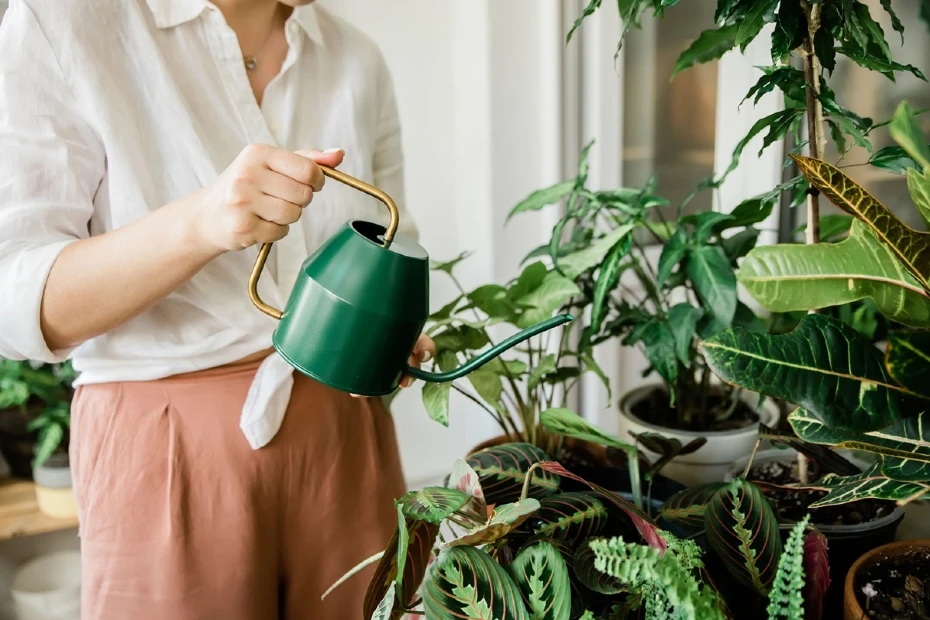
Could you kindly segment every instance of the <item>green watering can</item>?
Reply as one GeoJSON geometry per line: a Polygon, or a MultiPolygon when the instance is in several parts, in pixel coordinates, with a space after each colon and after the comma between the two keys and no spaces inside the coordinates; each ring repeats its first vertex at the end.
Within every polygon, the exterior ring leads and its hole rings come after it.
{"type": "Polygon", "coordinates": [[[397,232],[399,217],[396,205],[386,193],[340,171],[321,166],[325,175],[381,201],[390,211],[389,227],[361,220],[350,220],[304,262],[284,310],[279,310],[261,301],[257,286],[272,244],[262,244],[249,281],[250,299],[258,309],[279,321],[273,336],[273,347],[289,364],[302,373],[335,389],[363,396],[382,396],[396,391],[404,374],[430,382],[447,382],[463,377],[528,338],[571,321],[573,317],[567,314],[556,316],[515,334],[456,369],[447,372],[433,373],[408,366],[407,362],[429,315],[429,256],[425,249],[409,237],[397,232]]]}

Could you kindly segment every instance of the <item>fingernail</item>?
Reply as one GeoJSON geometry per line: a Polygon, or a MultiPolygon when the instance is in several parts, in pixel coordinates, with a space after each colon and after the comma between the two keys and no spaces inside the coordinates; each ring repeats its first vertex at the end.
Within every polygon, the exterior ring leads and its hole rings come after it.
{"type": "Polygon", "coordinates": [[[345,154],[345,150],[341,148],[330,148],[323,151],[323,152],[327,154],[340,153],[344,155],[345,154]]]}
{"type": "Polygon", "coordinates": [[[420,357],[419,358],[421,363],[424,363],[429,361],[432,357],[432,353],[428,350],[425,350],[420,353],[420,357]]]}

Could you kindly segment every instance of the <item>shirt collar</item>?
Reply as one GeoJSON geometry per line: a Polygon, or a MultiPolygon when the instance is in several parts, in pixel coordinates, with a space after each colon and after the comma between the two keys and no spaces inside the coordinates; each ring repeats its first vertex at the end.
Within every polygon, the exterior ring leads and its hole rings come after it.
{"type": "MultiPolygon", "coordinates": [[[[211,5],[207,0],[146,0],[153,14],[157,28],[171,28],[196,18],[211,5]]],[[[309,38],[318,45],[323,46],[324,39],[315,4],[296,6],[288,20],[297,23],[309,38]]]]}

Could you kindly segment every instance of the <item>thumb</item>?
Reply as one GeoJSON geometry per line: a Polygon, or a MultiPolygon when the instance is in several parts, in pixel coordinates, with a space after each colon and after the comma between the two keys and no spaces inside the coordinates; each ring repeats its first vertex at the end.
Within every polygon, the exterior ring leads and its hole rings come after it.
{"type": "Polygon", "coordinates": [[[343,162],[345,154],[344,150],[340,148],[332,148],[324,151],[313,149],[295,151],[297,154],[310,159],[319,164],[331,167],[335,167],[339,165],[343,162]]]}

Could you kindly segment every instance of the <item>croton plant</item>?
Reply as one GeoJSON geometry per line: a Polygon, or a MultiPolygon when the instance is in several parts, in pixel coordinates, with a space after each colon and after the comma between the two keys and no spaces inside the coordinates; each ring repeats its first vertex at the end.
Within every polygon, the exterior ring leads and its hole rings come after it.
{"type": "MultiPolygon", "coordinates": [[[[791,333],[775,336],[732,329],[704,342],[701,348],[717,374],[725,381],[793,402],[798,407],[788,418],[800,440],[855,450],[873,455],[876,463],[860,474],[827,476],[818,483],[830,493],[811,507],[874,498],[906,502],[922,498],[930,489],[930,417],[926,414],[930,406],[930,234],[907,227],[891,210],[841,170],[827,162],[796,156],[797,163],[810,184],[854,219],[846,240],[809,246],[783,245],[755,249],[745,260],[738,276],[758,302],[775,310],[818,309],[865,298],[871,299],[888,319],[902,328],[890,332],[884,351],[859,332],[830,317],[810,313],[791,333]]],[[[930,226],[930,148],[915,121],[913,112],[906,103],[900,105],[889,129],[897,143],[886,155],[905,178],[915,207],[930,226]]]]}

